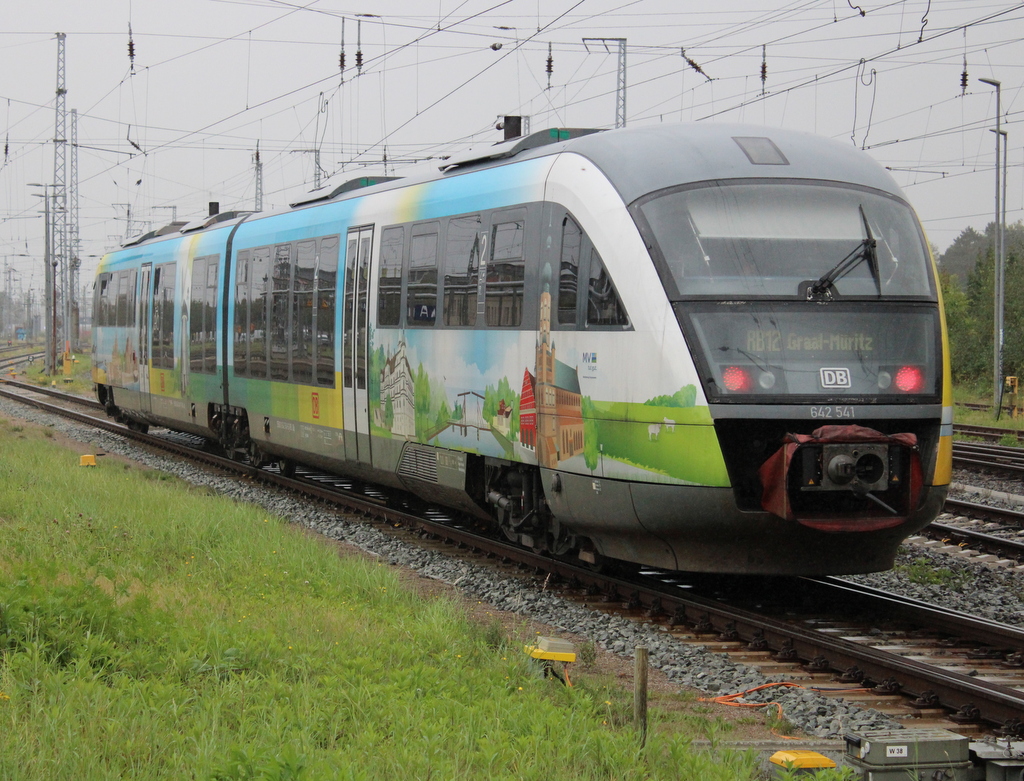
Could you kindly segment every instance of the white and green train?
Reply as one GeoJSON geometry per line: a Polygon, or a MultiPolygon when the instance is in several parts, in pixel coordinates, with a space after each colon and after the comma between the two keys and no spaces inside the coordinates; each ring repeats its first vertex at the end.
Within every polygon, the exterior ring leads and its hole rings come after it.
{"type": "Polygon", "coordinates": [[[107,410],[133,427],[162,426],[205,436],[261,465],[276,460],[287,470],[300,463],[398,489],[489,521],[524,545],[593,562],[609,558],[675,570],[793,574],[854,573],[889,568],[901,539],[930,522],[942,506],[951,473],[952,405],[944,322],[935,269],[918,220],[891,176],[862,152],[809,134],[757,127],[699,124],[640,127],[610,131],[548,130],[448,159],[437,169],[404,178],[365,178],[310,194],[307,200],[273,213],[227,213],[149,233],[103,257],[95,287],[94,382],[107,410]]]}

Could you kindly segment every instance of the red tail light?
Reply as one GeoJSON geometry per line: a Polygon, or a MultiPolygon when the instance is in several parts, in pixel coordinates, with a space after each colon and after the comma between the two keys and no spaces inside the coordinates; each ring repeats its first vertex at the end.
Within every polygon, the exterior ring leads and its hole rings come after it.
{"type": "Polygon", "coordinates": [[[723,372],[723,384],[726,390],[733,392],[749,392],[752,387],[752,379],[750,373],[746,370],[742,368],[734,366],[729,366],[723,372]]]}
{"type": "Polygon", "coordinates": [[[897,389],[902,392],[909,393],[913,393],[920,392],[924,386],[924,373],[919,367],[913,366],[903,366],[897,372],[894,380],[897,389]]]}

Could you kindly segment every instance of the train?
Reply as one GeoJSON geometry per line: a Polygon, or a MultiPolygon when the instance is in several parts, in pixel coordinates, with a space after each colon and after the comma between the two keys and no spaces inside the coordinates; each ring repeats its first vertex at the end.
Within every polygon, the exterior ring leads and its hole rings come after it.
{"type": "Polygon", "coordinates": [[[362,175],[315,190],[288,207],[268,212],[222,212],[185,224],[173,223],[135,238],[101,258],[94,288],[93,382],[106,411],[132,428],[164,427],[199,435],[258,467],[309,465],[477,520],[521,545],[598,567],[613,561],[674,571],[793,575],[847,574],[890,569],[901,541],[930,522],[942,507],[952,473],[952,405],[948,343],[936,269],[920,221],[892,176],[860,149],[796,130],[694,122],[614,129],[552,128],[482,146],[412,169],[405,177],[362,175]]]}

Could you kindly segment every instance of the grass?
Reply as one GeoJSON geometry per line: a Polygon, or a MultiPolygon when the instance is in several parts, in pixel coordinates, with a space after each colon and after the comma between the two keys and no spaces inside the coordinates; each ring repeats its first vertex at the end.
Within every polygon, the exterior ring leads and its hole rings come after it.
{"type": "Polygon", "coordinates": [[[91,376],[91,356],[87,348],[73,355],[72,371],[69,382],[67,377],[63,372],[63,361],[62,356],[58,356],[55,374],[51,375],[46,374],[44,370],[45,362],[41,359],[34,361],[22,371],[24,381],[45,386],[53,384],[60,390],[81,395],[93,395],[93,384],[91,376]]]}
{"type": "Polygon", "coordinates": [[[947,568],[938,568],[926,558],[917,558],[910,564],[898,564],[894,567],[894,571],[904,574],[910,582],[923,585],[935,585],[959,590],[965,587],[968,578],[967,573],[957,572],[947,568]]]}
{"type": "MultiPolygon", "coordinates": [[[[992,409],[980,410],[974,410],[959,406],[965,403],[992,404],[992,393],[990,388],[987,389],[969,385],[956,385],[953,390],[954,406],[954,423],[962,425],[988,426],[1009,429],[1024,430],[1024,415],[1014,419],[1005,408],[997,421],[992,409]]],[[[1004,394],[1004,405],[1009,403],[1009,396],[1004,394]]],[[[1024,406],[1024,393],[1019,401],[1024,406]]]]}
{"type": "Polygon", "coordinates": [[[756,775],[756,759],[747,753],[695,751],[691,739],[727,732],[721,720],[667,707],[653,707],[646,749],[629,722],[631,695],[613,682],[577,674],[574,689],[540,677],[521,651],[523,640],[469,620],[461,604],[443,597],[426,600],[404,586],[398,572],[368,557],[340,556],[330,545],[256,509],[148,472],[103,460],[98,468],[78,468],[77,457],[31,428],[0,421],[0,777],[26,779],[189,778],[216,779],[422,778],[745,779],[756,775]]]}

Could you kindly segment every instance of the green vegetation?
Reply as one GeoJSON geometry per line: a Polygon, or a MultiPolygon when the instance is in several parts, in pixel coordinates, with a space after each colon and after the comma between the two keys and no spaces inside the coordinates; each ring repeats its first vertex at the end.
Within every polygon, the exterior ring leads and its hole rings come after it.
{"type": "MultiPolygon", "coordinates": [[[[994,288],[994,265],[992,245],[992,224],[982,234],[970,227],[963,232],[939,259],[940,277],[950,340],[953,377],[956,382],[986,393],[991,402],[992,382],[994,288]]],[[[1007,225],[1006,238],[1007,254],[1005,271],[1004,344],[1004,374],[1008,376],[1024,376],[1024,340],[1015,337],[1024,332],[1024,260],[1024,224],[1007,225]]]]}
{"type": "Polygon", "coordinates": [[[15,378],[39,385],[49,385],[54,384],[60,390],[81,395],[91,395],[93,388],[91,373],[92,366],[90,353],[86,350],[73,354],[72,372],[69,378],[63,371],[63,356],[58,356],[55,374],[48,375],[44,372],[45,362],[41,359],[37,360],[23,370],[19,369],[19,375],[15,378]]]}
{"type": "Polygon", "coordinates": [[[332,545],[259,511],[153,473],[102,460],[99,468],[78,468],[78,458],[29,428],[0,421],[0,777],[25,779],[164,778],[246,779],[393,778],[753,779],[756,758],[726,751],[700,752],[691,747],[693,738],[718,736],[732,725],[697,713],[684,694],[653,699],[646,749],[629,723],[631,694],[618,683],[579,672],[572,689],[539,675],[521,650],[525,638],[510,639],[496,622],[478,626],[455,600],[423,597],[403,585],[399,572],[363,556],[340,556],[332,545]]]}
{"type": "Polygon", "coordinates": [[[962,572],[956,572],[947,568],[937,568],[928,558],[918,558],[908,565],[898,564],[894,567],[894,571],[905,575],[910,582],[925,585],[935,585],[960,590],[967,587],[969,578],[967,574],[962,572]]]}

